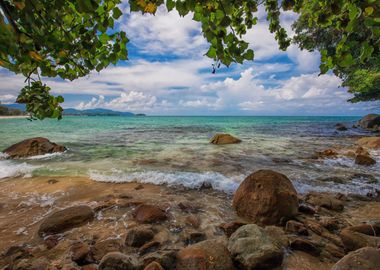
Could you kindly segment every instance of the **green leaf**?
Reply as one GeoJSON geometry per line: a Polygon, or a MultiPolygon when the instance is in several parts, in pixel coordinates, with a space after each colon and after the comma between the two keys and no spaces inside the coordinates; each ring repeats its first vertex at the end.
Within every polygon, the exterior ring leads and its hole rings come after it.
{"type": "Polygon", "coordinates": [[[166,6],[168,10],[169,11],[173,10],[175,6],[175,2],[172,0],[167,0],[166,2],[166,6]]]}
{"type": "Polygon", "coordinates": [[[215,48],[211,46],[206,54],[209,58],[215,58],[216,56],[216,52],[215,48]]]}
{"type": "Polygon", "coordinates": [[[247,60],[251,60],[250,61],[254,59],[254,53],[252,49],[250,49],[244,54],[244,58],[247,60]]]}
{"type": "Polygon", "coordinates": [[[116,7],[112,10],[113,14],[113,18],[117,20],[122,14],[121,10],[117,7],[116,7]]]}

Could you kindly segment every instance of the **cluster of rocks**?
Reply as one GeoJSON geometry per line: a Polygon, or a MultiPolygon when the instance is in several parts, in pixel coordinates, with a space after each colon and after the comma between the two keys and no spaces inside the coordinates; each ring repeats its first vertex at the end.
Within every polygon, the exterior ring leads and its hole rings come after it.
{"type": "Polygon", "coordinates": [[[199,222],[194,214],[201,210],[197,205],[189,202],[180,202],[177,207],[189,217],[188,221],[194,229],[178,240],[181,244],[174,244],[165,237],[161,228],[174,217],[169,212],[154,204],[136,202],[125,197],[115,200],[108,200],[96,206],[80,205],[69,207],[51,214],[42,220],[36,233],[39,242],[43,242],[44,249],[31,245],[11,246],[0,259],[7,264],[2,269],[56,270],[60,269],[69,270],[114,270],[125,269],[160,270],[164,269],[191,270],[278,269],[302,269],[300,265],[289,266],[292,257],[302,256],[302,260],[311,261],[313,257],[319,262],[330,262],[335,270],[356,269],[378,269],[380,254],[380,223],[364,224],[353,226],[344,220],[341,214],[349,200],[346,196],[339,194],[318,193],[314,192],[301,196],[297,193],[291,182],[285,175],[269,170],[259,170],[249,176],[243,181],[234,195],[232,205],[240,219],[218,225],[213,236],[205,234],[199,227],[199,222]],[[131,218],[136,221],[136,226],[126,228],[124,235],[117,238],[75,240],[66,246],[60,243],[63,234],[75,228],[86,226],[90,228],[92,223],[96,222],[96,213],[109,207],[114,204],[124,207],[133,207],[131,218]],[[63,259],[57,263],[52,262],[50,258],[61,252],[63,259]]]}
{"type": "MultiPolygon", "coordinates": [[[[380,115],[376,114],[368,114],[361,119],[355,124],[351,127],[356,128],[361,128],[368,131],[376,132],[380,131],[380,115]]],[[[335,126],[336,130],[339,131],[346,131],[349,129],[342,123],[337,123],[335,126]]]]}

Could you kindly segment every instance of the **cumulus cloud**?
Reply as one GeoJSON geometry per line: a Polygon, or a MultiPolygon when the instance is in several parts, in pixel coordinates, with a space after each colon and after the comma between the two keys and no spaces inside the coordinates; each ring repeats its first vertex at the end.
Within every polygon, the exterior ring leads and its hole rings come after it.
{"type": "Polygon", "coordinates": [[[108,102],[103,95],[98,96],[98,98],[93,97],[90,101],[86,103],[81,101],[76,108],[80,110],[88,109],[101,108],[105,108],[123,111],[148,111],[153,108],[156,102],[157,98],[154,96],[152,96],[141,92],[131,91],[127,93],[122,93],[119,97],[111,99],[108,102]]]}
{"type": "Polygon", "coordinates": [[[0,95],[0,103],[4,104],[13,103],[15,102],[16,98],[16,96],[10,94],[6,94],[4,95],[0,95]]]}

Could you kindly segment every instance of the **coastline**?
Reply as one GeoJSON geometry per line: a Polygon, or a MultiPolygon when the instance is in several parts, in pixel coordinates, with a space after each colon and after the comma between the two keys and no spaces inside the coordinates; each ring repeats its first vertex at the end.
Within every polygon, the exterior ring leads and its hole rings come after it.
{"type": "MultiPolygon", "coordinates": [[[[228,240],[230,233],[250,221],[237,216],[232,206],[232,199],[230,195],[207,188],[193,190],[181,187],[170,187],[163,185],[132,183],[107,183],[95,182],[86,177],[46,177],[17,178],[7,179],[0,182],[0,230],[0,252],[7,254],[13,249],[27,245],[31,262],[47,259],[59,269],[66,265],[68,255],[72,254],[75,243],[86,246],[92,243],[91,250],[101,246],[105,249],[101,254],[119,249],[135,256],[145,265],[152,257],[169,251],[175,254],[190,244],[206,240],[224,243],[228,240]],[[96,217],[82,225],[54,236],[40,238],[39,233],[42,223],[56,212],[65,209],[85,206],[93,209],[96,217]],[[167,220],[144,225],[137,221],[134,213],[140,205],[151,205],[164,210],[167,220]],[[125,247],[130,232],[134,230],[144,230],[151,227],[155,233],[153,241],[148,243],[155,246],[137,248],[125,247]],[[106,242],[109,248],[103,247],[106,242]]],[[[285,254],[282,265],[283,269],[330,269],[344,254],[344,245],[337,234],[337,228],[347,227],[354,228],[380,221],[380,203],[379,199],[362,196],[348,197],[338,194],[320,192],[313,195],[322,200],[315,205],[317,215],[301,213],[284,227],[278,226],[268,226],[264,229],[279,241],[291,244],[295,241],[307,241],[316,245],[311,251],[304,247],[294,247],[293,251],[285,254]],[[307,230],[307,240],[302,240],[293,229],[294,224],[307,230]],[[312,255],[315,249],[321,249],[319,256],[312,255]],[[335,205],[342,206],[340,210],[334,209],[335,205]],[[327,200],[333,207],[322,203],[327,200]],[[307,268],[301,268],[300,261],[307,268]]],[[[0,266],[5,266],[11,257],[0,257],[0,266]]],[[[158,261],[165,265],[166,261],[159,257],[158,261]]],[[[307,197],[299,195],[299,200],[303,201],[307,197]]],[[[174,269],[170,265],[164,269],[174,269]]]]}
{"type": "Polygon", "coordinates": [[[0,116],[0,120],[3,119],[18,119],[27,118],[30,116],[26,115],[21,115],[17,116],[0,116]]]}

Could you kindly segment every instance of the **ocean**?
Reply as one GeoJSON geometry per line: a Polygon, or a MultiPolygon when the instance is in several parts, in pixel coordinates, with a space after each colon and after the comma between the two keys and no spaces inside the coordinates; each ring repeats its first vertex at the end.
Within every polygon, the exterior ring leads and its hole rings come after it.
{"type": "MultiPolygon", "coordinates": [[[[310,159],[314,152],[336,147],[349,147],[355,145],[356,137],[370,133],[350,127],[361,117],[280,117],[276,116],[234,117],[162,117],[154,116],[138,117],[86,116],[67,116],[62,120],[28,121],[24,119],[0,119],[0,151],[13,144],[27,138],[36,137],[45,137],[68,148],[65,153],[40,156],[25,159],[9,160],[0,155],[0,182],[13,177],[49,176],[87,176],[95,181],[112,182],[134,182],[176,185],[181,185],[190,188],[199,188],[206,183],[215,189],[230,193],[234,192],[242,180],[251,173],[260,169],[272,169],[287,175],[299,192],[303,193],[311,190],[366,194],[380,188],[380,165],[366,167],[355,165],[353,159],[348,157],[320,160],[310,159]],[[243,143],[232,145],[211,145],[208,140],[216,133],[228,133],[241,139],[243,143]],[[350,130],[342,132],[336,131],[335,126],[338,122],[346,125],[350,130]]],[[[380,163],[380,153],[371,153],[380,163]]]]}

